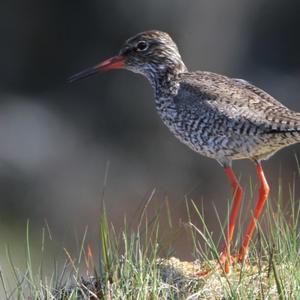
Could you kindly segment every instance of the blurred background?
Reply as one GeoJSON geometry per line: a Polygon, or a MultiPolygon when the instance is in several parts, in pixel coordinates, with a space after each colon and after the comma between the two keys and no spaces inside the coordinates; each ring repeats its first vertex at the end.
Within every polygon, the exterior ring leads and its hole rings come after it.
{"type": "MultiPolygon", "coordinates": [[[[5,248],[9,244],[13,258],[23,266],[26,220],[30,220],[32,247],[38,252],[41,242],[42,228],[48,224],[53,238],[48,247],[56,257],[64,257],[63,246],[73,252],[88,225],[87,241],[97,250],[99,213],[103,194],[110,219],[119,230],[125,215],[134,223],[138,216],[139,207],[145,203],[155,187],[156,191],[149,207],[149,218],[162,203],[169,202],[174,230],[184,233],[181,223],[187,221],[185,199],[192,200],[203,206],[209,228],[219,237],[220,231],[214,208],[217,207],[221,220],[225,219],[231,190],[223,171],[215,161],[201,157],[176,140],[162,123],[155,110],[152,90],[145,78],[126,71],[114,71],[73,84],[66,84],[66,78],[117,53],[120,46],[127,38],[141,31],[155,28],[168,32],[177,43],[186,65],[192,70],[207,70],[247,80],[264,89],[292,109],[300,111],[300,2],[267,0],[255,1],[228,0],[224,1],[186,1],[174,0],[158,1],[111,1],[7,0],[0,3],[0,267],[7,268],[5,248]]],[[[282,151],[264,164],[266,174],[271,186],[271,198],[275,199],[278,192],[278,180],[282,179],[283,195],[287,195],[297,170],[295,154],[300,151],[300,145],[282,151]]],[[[255,168],[251,162],[241,161],[234,164],[236,172],[248,192],[250,180],[257,190],[255,168]]],[[[185,234],[179,234],[174,244],[176,255],[183,259],[193,259],[185,234]]],[[[245,207],[251,207],[255,199],[247,193],[245,207]]]]}

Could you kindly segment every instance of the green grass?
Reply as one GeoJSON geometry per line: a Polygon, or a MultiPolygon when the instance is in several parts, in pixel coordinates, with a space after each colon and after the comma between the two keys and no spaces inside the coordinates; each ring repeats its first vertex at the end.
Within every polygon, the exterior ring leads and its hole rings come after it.
{"type": "MultiPolygon", "coordinates": [[[[300,235],[299,231],[300,215],[299,199],[295,199],[295,186],[290,187],[289,200],[283,199],[280,183],[275,206],[269,201],[251,247],[248,260],[244,265],[236,264],[230,274],[225,274],[218,262],[219,250],[224,234],[224,229],[219,239],[215,240],[203,217],[202,208],[190,200],[186,200],[187,218],[184,224],[184,233],[190,236],[192,243],[191,251],[195,258],[195,262],[185,263],[173,258],[173,241],[177,238],[177,233],[173,226],[168,202],[164,202],[149,220],[147,208],[155,192],[154,191],[138,213],[138,225],[133,229],[125,219],[123,230],[117,232],[109,220],[103,204],[99,224],[99,233],[100,253],[91,254],[90,248],[85,243],[86,232],[82,239],[77,256],[72,256],[65,248],[66,263],[54,263],[53,271],[46,272],[43,259],[45,255],[45,239],[49,233],[47,228],[43,229],[42,233],[40,262],[36,262],[31,252],[30,225],[28,221],[26,228],[26,267],[24,272],[15,264],[9,248],[6,249],[7,260],[10,266],[10,274],[4,274],[0,269],[0,285],[3,290],[3,299],[134,299],[300,299],[300,235]],[[195,275],[197,270],[211,269],[208,275],[200,278],[195,275]],[[82,277],[82,268],[88,269],[91,276],[82,277]],[[191,215],[197,215],[197,226],[193,224],[191,215]],[[164,210],[164,229],[161,228],[162,221],[160,217],[164,210]],[[8,280],[9,275],[14,280],[8,280]]],[[[244,222],[240,219],[237,228],[237,240],[240,241],[244,222]]],[[[218,217],[217,211],[215,218],[219,221],[220,228],[224,228],[218,217]]]]}

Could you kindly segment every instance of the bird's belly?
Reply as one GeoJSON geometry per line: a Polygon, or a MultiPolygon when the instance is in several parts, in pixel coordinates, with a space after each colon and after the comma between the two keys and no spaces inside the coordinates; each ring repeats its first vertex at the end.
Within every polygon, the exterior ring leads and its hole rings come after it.
{"type": "Polygon", "coordinates": [[[162,118],[165,124],[174,135],[177,138],[183,143],[185,144],[194,151],[202,155],[212,158],[218,159],[222,157],[229,156],[235,157],[236,156],[247,156],[247,146],[239,138],[239,140],[235,137],[227,135],[224,131],[216,131],[214,127],[206,123],[188,122],[181,120],[169,118],[162,118]]]}
{"type": "Polygon", "coordinates": [[[256,124],[245,119],[233,118],[218,114],[212,111],[203,111],[197,107],[182,107],[171,104],[157,110],[163,121],[170,130],[180,141],[199,154],[222,161],[250,158],[259,160],[268,158],[274,153],[284,147],[300,141],[300,132],[290,133],[271,133],[264,125],[256,124]]]}
{"type": "Polygon", "coordinates": [[[254,159],[258,160],[263,159],[267,159],[279,150],[289,145],[291,145],[300,141],[293,137],[287,136],[283,137],[278,135],[276,136],[270,134],[266,134],[255,129],[255,134],[250,130],[249,134],[242,134],[238,132],[234,132],[227,128],[227,130],[220,130],[216,133],[215,128],[206,127],[205,129],[194,130],[190,128],[187,130],[182,128],[181,124],[166,124],[171,131],[181,142],[185,144],[194,151],[204,156],[215,159],[221,162],[225,160],[254,159]]]}
{"type": "Polygon", "coordinates": [[[272,137],[264,135],[257,127],[249,128],[247,129],[247,133],[243,133],[229,124],[220,124],[190,120],[192,118],[175,118],[165,117],[163,120],[165,124],[169,129],[181,142],[185,144],[194,151],[202,155],[222,161],[225,158],[231,160],[250,158],[263,158],[284,147],[276,143],[271,143],[272,137]]]}

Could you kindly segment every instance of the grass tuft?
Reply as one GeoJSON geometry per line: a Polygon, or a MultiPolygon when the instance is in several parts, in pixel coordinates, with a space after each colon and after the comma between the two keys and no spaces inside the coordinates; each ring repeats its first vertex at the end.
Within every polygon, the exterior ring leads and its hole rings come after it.
{"type": "MultiPolygon", "coordinates": [[[[278,198],[275,207],[269,201],[261,223],[259,223],[256,237],[250,246],[249,259],[242,264],[234,264],[230,274],[225,273],[219,261],[219,242],[224,239],[226,228],[216,212],[216,219],[219,223],[221,235],[216,242],[204,218],[203,208],[192,201],[186,200],[187,219],[184,224],[186,233],[191,237],[192,243],[191,252],[196,259],[191,262],[186,262],[172,256],[173,242],[177,236],[167,198],[149,220],[147,209],[155,193],[154,189],[138,214],[137,228],[132,229],[125,217],[123,229],[118,232],[110,221],[104,204],[103,203],[99,222],[100,262],[95,263],[91,247],[85,243],[87,228],[85,231],[80,246],[79,253],[74,257],[68,250],[64,249],[66,260],[63,264],[55,263],[53,273],[49,276],[45,271],[44,265],[46,232],[52,242],[52,237],[48,225],[42,230],[41,257],[38,267],[32,253],[29,220],[26,227],[26,267],[24,272],[15,265],[9,247],[6,248],[7,259],[10,266],[13,282],[8,282],[4,273],[0,269],[0,284],[3,290],[3,299],[106,299],[300,299],[300,235],[299,231],[300,215],[300,204],[295,195],[295,184],[290,189],[289,200],[283,199],[282,188],[278,188],[278,198]],[[166,216],[165,221],[169,230],[162,230],[161,214],[163,210],[166,216]],[[82,265],[92,276],[82,276],[82,265]],[[199,225],[194,225],[191,215],[196,215],[199,225]],[[206,275],[199,277],[196,272],[208,271],[206,275]]],[[[237,226],[238,241],[242,235],[242,226],[237,226]]],[[[252,194],[252,185],[249,190],[252,194]]]]}

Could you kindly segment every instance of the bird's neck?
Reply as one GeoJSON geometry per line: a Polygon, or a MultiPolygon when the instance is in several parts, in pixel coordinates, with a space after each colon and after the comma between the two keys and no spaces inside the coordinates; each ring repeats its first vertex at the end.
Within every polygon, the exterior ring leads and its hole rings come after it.
{"type": "Polygon", "coordinates": [[[187,69],[183,62],[180,62],[178,65],[170,67],[164,65],[159,67],[153,72],[149,72],[147,77],[151,84],[155,92],[155,97],[157,103],[164,99],[173,98],[177,94],[179,87],[179,77],[181,73],[187,72],[187,69]]]}

